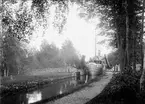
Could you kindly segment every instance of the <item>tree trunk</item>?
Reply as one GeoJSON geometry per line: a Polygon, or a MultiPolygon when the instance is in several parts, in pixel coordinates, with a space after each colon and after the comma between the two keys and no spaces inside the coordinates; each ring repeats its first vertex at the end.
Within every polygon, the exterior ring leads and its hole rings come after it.
{"type": "Polygon", "coordinates": [[[140,91],[142,94],[145,93],[145,70],[143,70],[140,80],[140,91]]]}
{"type": "Polygon", "coordinates": [[[9,69],[7,69],[7,76],[9,76],[9,69]]]}
{"type": "MultiPolygon", "coordinates": [[[[133,70],[136,71],[136,38],[134,36],[133,43],[133,70]]],[[[133,35],[135,35],[134,33],[133,35]]]]}
{"type": "MultiPolygon", "coordinates": [[[[121,34],[116,34],[117,42],[117,47],[119,51],[119,58],[120,56],[119,60],[120,66],[120,70],[122,73],[125,67],[124,64],[125,66],[125,59],[124,61],[125,56],[124,47],[123,49],[124,45],[124,42],[123,42],[121,34]]],[[[117,28],[117,24],[116,22],[116,26],[117,28]]],[[[117,33],[119,33],[118,31],[117,33]]],[[[116,21],[117,21],[117,20],[116,19],[116,21]]]]}
{"type": "Polygon", "coordinates": [[[143,72],[143,70],[144,64],[143,66],[144,62],[144,54],[143,45],[143,41],[144,27],[144,13],[145,1],[143,0],[143,4],[142,15],[142,24],[141,37],[141,59],[142,57],[141,62],[141,72],[143,72]]]}
{"type": "Polygon", "coordinates": [[[132,28],[132,32],[133,40],[133,54],[132,52],[133,56],[132,54],[133,58],[131,63],[133,64],[133,71],[137,72],[136,71],[136,35],[134,31],[134,28],[132,28]]]}
{"type": "Polygon", "coordinates": [[[142,56],[142,60],[140,61],[142,61],[141,65],[141,69],[142,73],[140,80],[140,91],[141,93],[145,93],[145,74],[144,61],[144,55],[143,44],[143,40],[144,26],[144,12],[145,4],[145,0],[143,0],[143,4],[142,17],[142,35],[141,33],[142,37],[141,36],[142,40],[142,45],[141,50],[142,48],[142,54],[141,52],[142,56]]]}
{"type": "Polygon", "coordinates": [[[129,65],[129,39],[128,41],[129,33],[129,20],[128,11],[128,7],[129,3],[128,5],[128,0],[126,0],[125,4],[126,14],[126,31],[125,44],[126,48],[125,46],[125,67],[128,67],[129,65]]]}
{"type": "Polygon", "coordinates": [[[123,72],[125,67],[125,53],[121,45],[120,50],[120,58],[121,56],[120,62],[120,66],[121,72],[123,72]]]}

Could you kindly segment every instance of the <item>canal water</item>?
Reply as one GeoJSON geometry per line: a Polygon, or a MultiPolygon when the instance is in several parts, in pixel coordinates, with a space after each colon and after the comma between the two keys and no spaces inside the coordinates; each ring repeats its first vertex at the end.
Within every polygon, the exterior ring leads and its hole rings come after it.
{"type": "Polygon", "coordinates": [[[1,104],[29,104],[37,102],[42,100],[47,99],[51,97],[65,93],[70,91],[71,90],[72,90],[78,86],[82,85],[95,78],[95,76],[90,76],[86,75],[84,76],[74,77],[61,80],[57,82],[51,82],[51,84],[49,84],[45,87],[41,89],[37,89],[37,90],[25,93],[16,94],[11,96],[7,96],[1,99],[1,104]]]}

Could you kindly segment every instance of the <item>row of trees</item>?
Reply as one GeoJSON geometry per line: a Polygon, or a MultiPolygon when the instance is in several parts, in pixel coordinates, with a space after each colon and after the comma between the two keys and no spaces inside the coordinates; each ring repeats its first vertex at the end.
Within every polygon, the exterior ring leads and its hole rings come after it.
{"type": "Polygon", "coordinates": [[[41,51],[38,51],[34,53],[30,53],[25,46],[31,41],[31,37],[33,37],[33,31],[37,30],[37,27],[42,26],[44,28],[48,27],[44,24],[48,22],[45,22],[46,19],[44,15],[44,12],[49,11],[49,5],[53,5],[54,1],[48,2],[50,1],[44,0],[12,0],[4,0],[6,1],[2,1],[1,6],[3,8],[1,14],[2,14],[2,18],[1,23],[2,25],[0,37],[0,71],[2,75],[7,76],[13,74],[18,74],[22,73],[27,69],[47,68],[48,67],[62,67],[68,65],[75,66],[79,66],[78,64],[81,59],[74,47],[71,41],[67,41],[63,44],[62,49],[58,49],[54,44],[48,44],[47,42],[43,42],[42,46],[41,47],[41,51]]]}
{"type": "Polygon", "coordinates": [[[22,61],[24,61],[26,54],[27,51],[23,48],[23,43],[28,41],[25,41],[26,36],[31,35],[33,28],[34,27],[29,24],[32,22],[32,16],[30,12],[28,10],[27,12],[27,7],[24,7],[24,5],[22,5],[24,2],[19,6],[15,5],[15,3],[20,4],[16,2],[18,1],[13,0],[15,1],[8,0],[4,1],[2,0],[1,7],[2,12],[1,10],[2,18],[1,20],[2,28],[0,36],[1,34],[1,45],[0,50],[1,54],[0,59],[0,70],[1,74],[5,76],[9,75],[9,73],[19,73],[20,69],[22,69],[22,68],[24,64],[20,64],[25,62],[22,61]]]}
{"type": "MultiPolygon", "coordinates": [[[[145,71],[143,71],[143,60],[144,56],[143,47],[143,28],[144,10],[143,1],[145,0],[93,0],[96,1],[91,4],[87,5],[83,2],[79,0],[78,1],[78,3],[81,3],[86,9],[87,7],[87,19],[92,17],[99,13],[101,16],[102,23],[99,26],[105,28],[107,34],[112,35],[114,38],[113,43],[115,43],[118,49],[119,55],[119,61],[121,68],[121,72],[125,71],[125,69],[129,69],[131,66],[134,68],[129,70],[136,72],[136,63],[140,63],[142,67],[141,68],[142,77],[141,78],[141,83],[145,82],[144,81],[145,71]],[[112,28],[113,32],[109,30],[111,30],[112,28]]],[[[46,20],[44,12],[48,7],[50,5],[49,0],[32,0],[32,4],[30,8],[26,7],[25,3],[29,1],[25,0],[21,0],[21,5],[19,9],[15,8],[15,9],[10,8],[12,4],[13,4],[17,1],[13,1],[7,0],[3,2],[3,15],[2,24],[3,28],[2,37],[3,46],[1,47],[3,51],[2,52],[1,54],[2,58],[2,66],[8,66],[10,62],[8,61],[11,61],[6,57],[11,56],[11,58],[9,59],[17,59],[17,61],[10,60],[13,62],[13,66],[16,62],[20,62],[20,58],[13,58],[11,53],[6,54],[9,50],[14,52],[12,53],[21,53],[21,51],[17,52],[14,51],[17,51],[9,48],[8,47],[9,42],[12,38],[12,40],[17,40],[13,43],[14,45],[17,50],[21,50],[22,49],[21,45],[22,41],[26,43],[26,37],[32,35],[32,30],[34,30],[36,24],[33,25],[34,20],[38,21],[38,24],[46,20]],[[16,11],[11,11],[14,10],[16,11]]],[[[60,9],[63,5],[67,10],[67,2],[64,1],[66,0],[62,0],[58,2],[60,3],[60,9]]],[[[65,17],[59,25],[61,25],[59,29],[63,29],[63,23],[65,23],[65,17]]],[[[47,24],[43,24],[45,28],[45,26],[47,24]]],[[[64,51],[62,51],[62,54],[64,54],[64,51]]],[[[70,55],[66,55],[67,58],[70,55]]],[[[39,61],[42,58],[38,58],[39,61]]],[[[66,58],[63,59],[66,60],[66,58]]],[[[38,55],[39,56],[40,52],[38,55]]]]}
{"type": "Polygon", "coordinates": [[[24,74],[26,70],[27,71],[31,71],[31,69],[36,69],[53,68],[57,68],[61,67],[72,66],[78,68],[80,68],[81,61],[81,57],[77,52],[73,46],[72,42],[68,40],[64,42],[64,43],[61,49],[57,48],[55,45],[56,44],[49,44],[45,40],[41,46],[41,50],[34,53],[29,53],[21,47],[19,42],[16,38],[12,37],[5,37],[2,45],[3,49],[3,54],[0,67],[2,75],[6,76],[11,75],[24,74]]]}
{"type": "Polygon", "coordinates": [[[106,29],[106,26],[108,30],[113,29],[114,31],[113,35],[109,30],[107,34],[111,34],[114,38],[113,43],[114,46],[115,44],[118,50],[119,63],[121,67],[121,71],[123,72],[127,70],[129,70],[132,72],[136,72],[136,64],[141,64],[141,66],[140,73],[141,71],[140,84],[141,92],[145,91],[144,89],[145,87],[145,74],[143,65],[144,63],[144,57],[143,40],[143,36],[144,30],[143,32],[144,16],[144,9],[145,9],[144,5],[144,0],[96,0],[96,5],[99,5],[100,7],[100,11],[105,15],[102,15],[102,27],[104,24],[106,29]],[[109,25],[108,23],[109,21],[109,25]]]}
{"type": "MultiPolygon", "coordinates": [[[[33,53],[29,53],[25,45],[29,43],[34,34],[33,31],[37,30],[37,27],[42,26],[45,30],[49,24],[46,19],[50,18],[44,13],[49,12],[49,7],[58,3],[58,8],[56,16],[60,16],[61,12],[65,12],[68,8],[67,7],[67,2],[62,1],[56,2],[53,0],[13,0],[15,1],[9,0],[4,0],[6,1],[2,1],[2,22],[1,20],[2,28],[1,36],[0,57],[0,68],[3,75],[6,76],[12,74],[17,74],[22,73],[27,69],[33,69],[51,67],[61,67],[66,65],[70,65],[78,68],[82,68],[84,63],[85,58],[78,55],[78,54],[73,45],[70,41],[67,41],[63,44],[62,49],[58,49],[54,44],[49,44],[46,42],[43,43],[41,47],[41,51],[36,52],[32,54],[33,53]],[[58,10],[61,9],[60,11],[58,10]]],[[[58,22],[57,21],[58,17],[55,17],[56,21],[54,21],[54,26],[59,27],[59,31],[60,33],[62,29],[65,22],[65,16],[63,16],[62,21],[58,22]]]]}

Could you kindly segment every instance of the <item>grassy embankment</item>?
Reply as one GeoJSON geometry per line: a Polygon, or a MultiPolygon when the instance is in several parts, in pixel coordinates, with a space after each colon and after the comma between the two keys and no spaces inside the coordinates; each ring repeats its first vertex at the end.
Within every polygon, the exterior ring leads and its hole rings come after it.
{"type": "MultiPolygon", "coordinates": [[[[74,72],[73,71],[65,72],[52,72],[45,70],[46,71],[42,70],[44,71],[40,70],[42,71],[37,71],[33,72],[30,74],[25,75],[21,75],[13,76],[12,80],[10,77],[8,77],[2,78],[1,81],[0,91],[1,97],[3,97],[7,95],[8,94],[18,93],[21,92],[25,92],[37,89],[37,88],[41,88],[50,83],[53,81],[54,82],[56,82],[62,79],[70,77],[75,76],[74,72]]],[[[102,73],[102,69],[101,71],[100,69],[98,74],[101,75],[102,73]]]]}
{"type": "Polygon", "coordinates": [[[87,104],[145,104],[145,97],[142,97],[144,96],[140,94],[139,89],[139,73],[133,73],[128,70],[125,71],[127,72],[122,73],[114,74],[111,80],[108,84],[99,95],[92,99],[91,101],[87,102],[87,104]]]}
{"type": "Polygon", "coordinates": [[[43,73],[41,72],[40,74],[32,75],[21,75],[13,76],[12,80],[10,77],[1,78],[1,82],[0,91],[1,97],[6,96],[4,95],[15,93],[15,92],[17,93],[23,91],[28,91],[33,90],[37,88],[43,87],[43,86],[52,82],[53,81],[55,82],[60,80],[64,78],[72,77],[73,75],[73,73],[71,72],[43,72],[43,73]]]}

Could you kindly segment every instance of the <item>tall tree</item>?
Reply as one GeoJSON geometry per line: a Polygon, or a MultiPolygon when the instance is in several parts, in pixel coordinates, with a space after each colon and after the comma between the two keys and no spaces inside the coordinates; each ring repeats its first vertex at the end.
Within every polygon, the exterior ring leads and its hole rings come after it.
{"type": "Polygon", "coordinates": [[[142,65],[141,66],[142,70],[142,74],[140,80],[140,91],[143,95],[145,92],[145,73],[144,60],[144,49],[143,45],[144,45],[143,41],[144,27],[144,17],[145,19],[144,14],[145,10],[144,12],[145,6],[145,0],[143,0],[142,13],[142,33],[141,31],[142,39],[141,37],[142,41],[142,48],[141,46],[142,54],[142,65]]]}
{"type": "Polygon", "coordinates": [[[74,66],[76,64],[76,60],[79,60],[79,58],[78,54],[71,41],[70,40],[66,40],[63,45],[62,48],[61,52],[61,56],[62,56],[64,60],[67,65],[74,66]]]}
{"type": "Polygon", "coordinates": [[[21,46],[21,42],[24,42],[27,36],[30,35],[31,35],[32,29],[33,31],[33,27],[31,24],[32,20],[32,16],[30,10],[29,12],[28,7],[25,6],[25,2],[28,2],[26,1],[14,1],[8,0],[4,1],[4,0],[2,2],[3,9],[2,10],[2,35],[1,33],[2,43],[1,49],[2,51],[2,62],[1,66],[5,68],[3,68],[3,72],[9,72],[13,70],[11,69],[16,69],[18,70],[15,70],[17,74],[18,74],[21,68],[22,66],[20,65],[21,59],[23,55],[22,47],[21,46]]]}
{"type": "Polygon", "coordinates": [[[12,33],[7,33],[9,32],[5,33],[7,35],[3,35],[6,37],[3,38],[2,47],[1,47],[3,51],[2,62],[2,67],[1,65],[2,70],[5,74],[3,75],[6,76],[15,74],[19,74],[21,70],[22,64],[22,60],[24,59],[25,55],[25,53],[23,49],[22,48],[21,44],[17,38],[11,37],[12,33]]]}
{"type": "MultiPolygon", "coordinates": [[[[111,18],[109,27],[113,28],[115,31],[117,45],[120,52],[120,61],[122,72],[124,68],[132,65],[133,62],[132,59],[131,55],[134,55],[132,54],[133,40],[132,42],[133,38],[132,37],[136,35],[138,35],[139,38],[140,36],[140,34],[136,34],[140,31],[139,16],[138,17],[137,12],[139,12],[141,8],[140,6],[140,2],[137,0],[132,1],[128,0],[98,0],[95,2],[101,5],[105,5],[104,6],[106,9],[102,9],[106,11],[107,8],[108,14],[107,12],[106,18],[104,15],[104,18],[105,22],[108,17],[110,17],[111,18]],[[124,34],[125,33],[127,34],[124,34]]],[[[138,40],[134,38],[136,42],[138,40]]]]}

